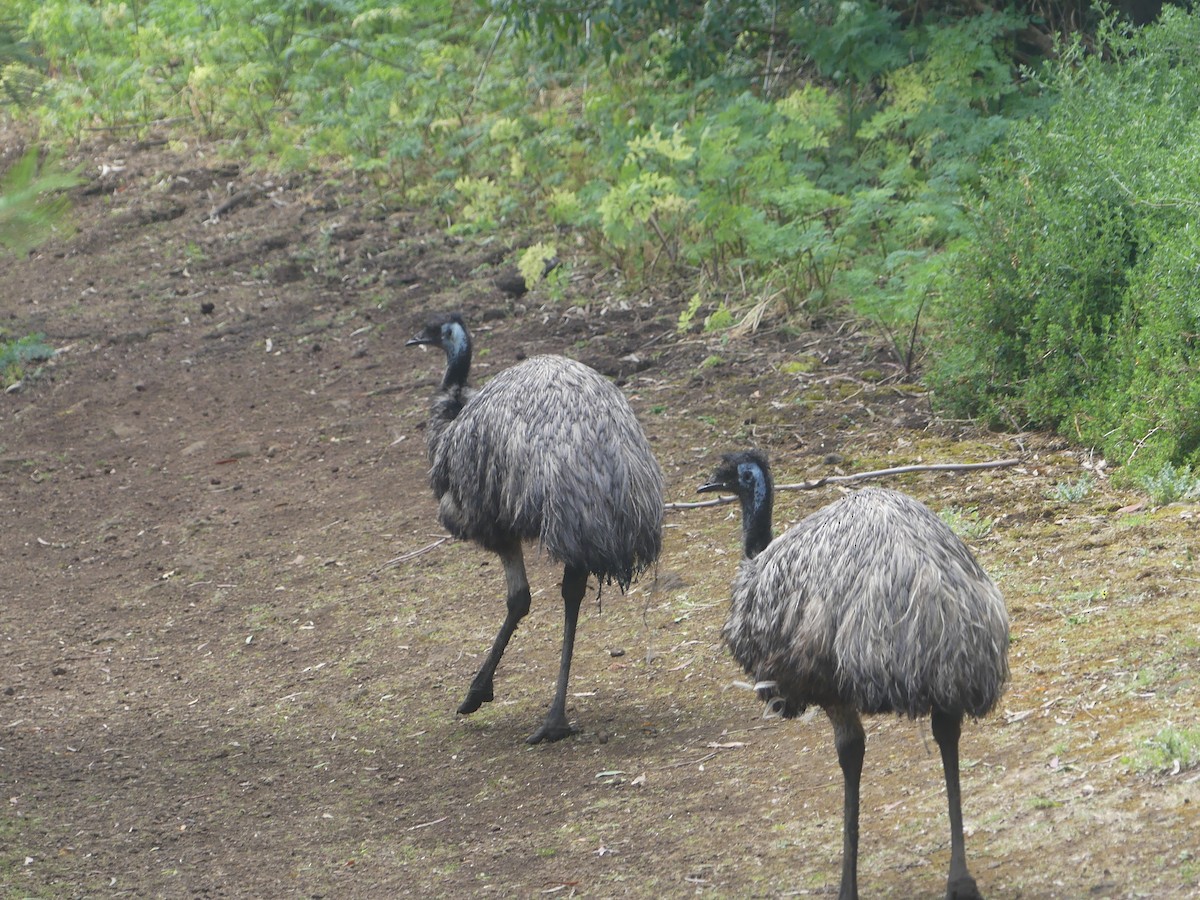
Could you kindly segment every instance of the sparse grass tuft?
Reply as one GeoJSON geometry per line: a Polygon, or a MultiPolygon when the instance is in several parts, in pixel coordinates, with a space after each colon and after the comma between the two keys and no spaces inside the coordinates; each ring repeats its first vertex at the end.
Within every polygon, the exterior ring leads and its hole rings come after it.
{"type": "Polygon", "coordinates": [[[1090,495],[1095,486],[1094,478],[1088,473],[1079,478],[1058,484],[1049,495],[1050,499],[1065,503],[1075,503],[1081,501],[1090,495]]]}
{"type": "Polygon", "coordinates": [[[0,388],[7,388],[23,380],[29,372],[28,367],[30,363],[48,360],[54,356],[55,351],[45,343],[44,335],[33,334],[7,341],[0,336],[0,388]]]}
{"type": "Polygon", "coordinates": [[[1135,770],[1141,772],[1176,772],[1200,767],[1200,726],[1183,728],[1167,725],[1152,736],[1145,739],[1140,750],[1125,761],[1135,770]]]}
{"type": "Polygon", "coordinates": [[[1200,475],[1193,474],[1191,468],[1186,465],[1178,469],[1168,462],[1155,473],[1141,477],[1141,483],[1155,504],[1161,506],[1180,501],[1200,500],[1200,475]]]}
{"type": "Polygon", "coordinates": [[[946,525],[960,537],[977,539],[985,537],[991,532],[995,522],[994,518],[981,515],[976,508],[965,509],[955,506],[951,506],[940,511],[939,516],[946,525]]]}
{"type": "Polygon", "coordinates": [[[1030,804],[1033,809],[1040,810],[1057,808],[1063,805],[1061,801],[1055,800],[1049,798],[1037,796],[1031,799],[1030,804]]]}

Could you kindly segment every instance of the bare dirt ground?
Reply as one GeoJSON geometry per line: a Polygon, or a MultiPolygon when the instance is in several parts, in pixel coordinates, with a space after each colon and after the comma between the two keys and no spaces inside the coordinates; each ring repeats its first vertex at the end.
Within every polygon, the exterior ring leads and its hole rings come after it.
{"type": "MultiPolygon", "coordinates": [[[[1168,726],[1197,726],[1200,637],[1195,505],[1157,508],[1101,478],[1086,499],[1067,503],[1054,492],[1095,461],[1084,451],[1039,435],[999,435],[931,418],[927,397],[897,374],[876,335],[849,327],[738,338],[675,333],[679,297],[622,300],[611,274],[575,265],[565,300],[503,296],[491,282],[515,257],[500,241],[451,241],[422,213],[382,208],[371,193],[314,177],[270,177],[221,160],[212,148],[115,145],[81,155],[90,182],[75,193],[77,233],[20,260],[0,259],[0,325],[9,339],[40,331],[60,353],[0,406],[0,897],[797,896],[835,893],[840,856],[841,779],[826,719],[765,720],[718,635],[741,550],[732,506],[671,512],[660,566],[625,596],[611,588],[582,615],[568,712],[580,733],[556,745],[525,746],[551,697],[561,637],[560,572],[530,552],[535,602],[498,671],[496,701],[466,719],[453,712],[503,616],[503,573],[493,556],[441,537],[425,477],[423,423],[443,358],[402,346],[430,310],[462,309],[476,331],[476,382],[534,352],[566,352],[617,378],[653,439],[674,501],[689,501],[721,452],[752,444],[769,449],[781,482],[901,464],[1021,458],[1020,466],[962,475],[920,474],[887,480],[973,527],[967,539],[1004,591],[1012,615],[1012,684],[995,714],[963,728],[967,855],[988,897],[1191,897],[1200,891],[1199,772],[1186,766],[1148,767],[1146,741],[1168,726]]],[[[949,853],[943,777],[927,724],[879,717],[868,722],[860,880],[863,897],[940,897],[949,853]]],[[[838,496],[830,489],[779,494],[778,528],[838,496]]]]}

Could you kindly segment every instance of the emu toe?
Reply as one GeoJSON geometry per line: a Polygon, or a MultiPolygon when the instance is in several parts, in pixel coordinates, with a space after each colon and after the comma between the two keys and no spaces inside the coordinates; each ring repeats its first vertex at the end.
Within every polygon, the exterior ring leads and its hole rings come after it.
{"type": "Polygon", "coordinates": [[[535,744],[543,742],[555,742],[570,736],[576,732],[565,720],[555,721],[548,720],[525,740],[527,744],[535,744]]]}
{"type": "Polygon", "coordinates": [[[472,686],[457,711],[459,714],[468,715],[479,709],[482,704],[493,700],[493,689],[491,681],[480,687],[472,686]]]}

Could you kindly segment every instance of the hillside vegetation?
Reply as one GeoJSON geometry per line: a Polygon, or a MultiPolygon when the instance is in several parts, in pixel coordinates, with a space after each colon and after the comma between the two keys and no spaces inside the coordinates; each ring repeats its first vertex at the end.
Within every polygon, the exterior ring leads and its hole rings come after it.
{"type": "Polygon", "coordinates": [[[543,286],[551,297],[564,297],[572,267],[597,264],[620,272],[627,290],[690,297],[678,327],[714,331],[854,315],[872,324],[890,345],[903,372],[929,379],[939,408],[1014,429],[1051,428],[1100,451],[1134,478],[1169,475],[1192,491],[1191,467],[1200,464],[1196,335],[1200,333],[1194,220],[1198,20],[1170,7],[1158,24],[1134,31],[1109,21],[1040,63],[1028,53],[1034,11],[911,16],[874,2],[816,2],[784,8],[732,3],[694,13],[663,3],[592,4],[585,20],[556,4],[380,3],[376,0],[149,0],[139,3],[15,0],[9,27],[45,63],[44,78],[28,56],[6,65],[4,84],[40,85],[25,108],[47,144],[143,136],[220,141],[227,153],[269,167],[314,169],[371,182],[382,205],[424,208],[456,236],[526,249],[523,270],[535,281],[552,255],[563,261],[543,286]]]}

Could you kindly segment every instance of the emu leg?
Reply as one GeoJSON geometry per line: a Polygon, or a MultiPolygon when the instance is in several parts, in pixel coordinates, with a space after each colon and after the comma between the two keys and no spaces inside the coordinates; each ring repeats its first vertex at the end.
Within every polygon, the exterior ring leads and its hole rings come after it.
{"type": "Polygon", "coordinates": [[[958,748],[961,729],[961,714],[950,714],[934,709],[931,718],[932,731],[941,753],[947,788],[951,834],[951,856],[946,895],[947,900],[982,900],[975,881],[967,870],[962,822],[958,748]]]}
{"type": "Polygon", "coordinates": [[[457,710],[461,714],[470,714],[477,710],[482,704],[493,700],[493,676],[509,641],[515,631],[520,620],[529,612],[531,597],[520,544],[518,543],[500,554],[505,571],[508,591],[506,617],[488,655],[473,681],[464,700],[457,710]]]}
{"type": "Polygon", "coordinates": [[[830,707],[825,710],[834,727],[836,747],[844,778],[844,810],[843,855],[839,900],[857,900],[857,866],[859,831],[860,785],[865,748],[865,735],[858,712],[848,707],[830,707]]]}
{"type": "Polygon", "coordinates": [[[553,742],[567,737],[573,733],[565,714],[566,696],[575,635],[580,606],[586,590],[588,573],[577,569],[567,568],[564,573],[562,592],[564,603],[564,632],[560,667],[555,696],[545,720],[541,727],[527,739],[527,743],[535,744],[544,740],[553,742]]]}

